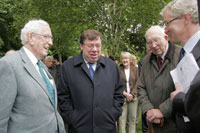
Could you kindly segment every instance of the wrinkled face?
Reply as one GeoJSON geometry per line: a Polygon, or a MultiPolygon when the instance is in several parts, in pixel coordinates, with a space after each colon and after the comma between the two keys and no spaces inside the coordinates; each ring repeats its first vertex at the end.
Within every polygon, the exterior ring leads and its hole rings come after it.
{"type": "Polygon", "coordinates": [[[53,63],[53,58],[49,58],[49,59],[45,61],[45,65],[49,68],[52,67],[53,63]]]}
{"type": "Polygon", "coordinates": [[[164,12],[163,16],[163,20],[165,24],[165,32],[169,37],[171,42],[174,43],[179,43],[183,40],[182,37],[183,37],[182,35],[184,32],[184,26],[183,19],[180,17],[181,18],[177,17],[173,17],[169,15],[170,11],[168,10],[164,12]]]}
{"type": "Polygon", "coordinates": [[[146,51],[148,55],[150,55],[152,51],[151,50],[150,45],[146,45],[146,51]]]}
{"type": "Polygon", "coordinates": [[[95,38],[97,39],[92,40],[86,39],[84,42],[84,44],[80,44],[80,47],[82,51],[83,55],[83,56],[88,62],[93,63],[97,62],[101,54],[101,46],[102,46],[101,42],[101,38],[99,37],[95,38]]]}
{"type": "Polygon", "coordinates": [[[168,43],[168,38],[165,34],[165,36],[160,33],[161,32],[154,31],[150,31],[146,33],[146,39],[148,47],[152,50],[150,51],[154,53],[154,54],[158,56],[162,56],[165,51],[167,43],[168,43]]]}
{"type": "Polygon", "coordinates": [[[48,53],[48,50],[51,45],[53,45],[52,34],[49,26],[42,26],[41,29],[41,33],[31,33],[29,36],[29,43],[30,47],[29,47],[32,52],[36,57],[39,60],[43,59],[48,53]]]}
{"type": "Polygon", "coordinates": [[[121,61],[124,67],[126,67],[130,65],[130,59],[127,57],[122,57],[121,61]]]}

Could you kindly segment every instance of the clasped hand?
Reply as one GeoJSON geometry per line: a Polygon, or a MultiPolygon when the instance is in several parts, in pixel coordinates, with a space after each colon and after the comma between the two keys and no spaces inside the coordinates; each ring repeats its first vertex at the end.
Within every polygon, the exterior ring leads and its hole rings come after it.
{"type": "Polygon", "coordinates": [[[149,122],[153,123],[160,124],[161,120],[161,118],[163,118],[164,117],[160,110],[158,109],[150,109],[152,110],[148,110],[146,114],[146,117],[149,122]]]}

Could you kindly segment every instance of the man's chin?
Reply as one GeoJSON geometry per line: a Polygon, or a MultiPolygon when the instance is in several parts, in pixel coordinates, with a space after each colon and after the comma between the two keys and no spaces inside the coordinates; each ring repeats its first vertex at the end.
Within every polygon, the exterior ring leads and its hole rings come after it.
{"type": "Polygon", "coordinates": [[[94,58],[90,60],[92,63],[93,61],[93,63],[98,61],[98,58],[94,58]]]}

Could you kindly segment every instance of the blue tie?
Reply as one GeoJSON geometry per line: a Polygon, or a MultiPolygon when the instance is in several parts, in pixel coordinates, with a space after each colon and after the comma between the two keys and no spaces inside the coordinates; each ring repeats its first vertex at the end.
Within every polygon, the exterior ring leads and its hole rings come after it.
{"type": "Polygon", "coordinates": [[[181,49],[179,59],[179,63],[180,61],[184,56],[185,54],[185,51],[182,47],[181,49]]]}
{"type": "Polygon", "coordinates": [[[54,107],[55,105],[55,92],[53,87],[49,80],[45,74],[43,69],[41,61],[38,61],[37,65],[38,65],[40,73],[45,83],[47,88],[52,100],[54,107]]]}
{"type": "Polygon", "coordinates": [[[89,63],[89,71],[92,78],[93,80],[94,74],[94,70],[92,66],[94,63],[89,63]]]}

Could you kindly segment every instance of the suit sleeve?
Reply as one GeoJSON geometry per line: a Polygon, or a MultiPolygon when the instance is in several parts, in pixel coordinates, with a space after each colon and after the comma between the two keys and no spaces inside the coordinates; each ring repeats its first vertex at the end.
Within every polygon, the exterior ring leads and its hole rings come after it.
{"type": "Polygon", "coordinates": [[[60,111],[64,121],[70,125],[72,123],[71,119],[70,115],[71,117],[73,112],[72,101],[70,91],[67,79],[67,75],[66,75],[67,73],[66,68],[63,64],[60,69],[60,74],[58,82],[57,95],[58,93],[58,103],[60,111]]]}
{"type": "Polygon", "coordinates": [[[154,106],[152,105],[147,93],[147,91],[144,79],[145,75],[142,69],[141,72],[139,79],[137,88],[138,92],[139,105],[141,106],[141,109],[144,114],[149,110],[154,108],[154,106]]]}
{"type": "Polygon", "coordinates": [[[134,81],[134,86],[131,92],[131,93],[133,96],[137,96],[137,91],[138,77],[139,77],[138,74],[138,68],[136,66],[134,69],[134,76],[133,74],[134,78],[133,77],[134,81]]]}
{"type": "Polygon", "coordinates": [[[181,92],[180,92],[174,97],[173,104],[173,109],[177,112],[181,114],[185,115],[184,104],[185,98],[185,94],[181,92]]]}
{"type": "Polygon", "coordinates": [[[171,117],[172,113],[172,102],[171,98],[169,98],[167,99],[159,105],[159,108],[161,112],[164,116],[166,118],[167,118],[171,117]]]}
{"type": "Polygon", "coordinates": [[[7,133],[8,124],[9,120],[13,105],[14,104],[17,93],[17,87],[16,78],[14,74],[14,72],[11,66],[4,60],[0,60],[0,94],[0,133],[7,133]]]}
{"type": "Polygon", "coordinates": [[[195,128],[200,130],[199,124],[200,122],[200,118],[199,120],[200,116],[200,71],[199,71],[193,81],[192,80],[191,86],[187,94],[186,95],[184,103],[185,105],[185,110],[186,114],[189,118],[191,120],[192,126],[193,124],[195,128]]]}

